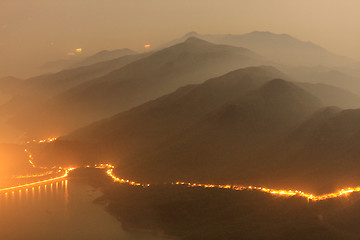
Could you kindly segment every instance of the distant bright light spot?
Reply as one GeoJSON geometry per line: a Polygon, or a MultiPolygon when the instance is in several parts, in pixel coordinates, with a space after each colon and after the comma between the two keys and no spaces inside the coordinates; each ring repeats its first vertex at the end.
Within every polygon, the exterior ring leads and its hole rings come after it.
{"type": "Polygon", "coordinates": [[[144,48],[148,49],[152,46],[150,44],[146,44],[145,46],[144,44],[144,48]]]}
{"type": "Polygon", "coordinates": [[[67,55],[72,56],[74,56],[78,54],[81,54],[83,50],[82,48],[76,48],[76,49],[67,53],[67,55]]]}

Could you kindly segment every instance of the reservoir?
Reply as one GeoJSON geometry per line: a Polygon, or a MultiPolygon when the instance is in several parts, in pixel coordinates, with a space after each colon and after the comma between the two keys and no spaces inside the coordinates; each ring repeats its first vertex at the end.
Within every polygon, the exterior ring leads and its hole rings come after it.
{"type": "Polygon", "coordinates": [[[0,240],[7,240],[101,240],[161,240],[162,238],[148,234],[132,232],[127,232],[122,229],[121,223],[104,210],[103,206],[93,203],[95,199],[101,196],[101,192],[86,184],[75,180],[62,180],[31,188],[19,190],[0,193],[0,240]]]}

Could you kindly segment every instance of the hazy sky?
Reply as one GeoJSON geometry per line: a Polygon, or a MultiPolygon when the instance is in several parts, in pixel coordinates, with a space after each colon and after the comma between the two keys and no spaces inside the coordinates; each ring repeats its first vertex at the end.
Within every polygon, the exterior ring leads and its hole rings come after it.
{"type": "Polygon", "coordinates": [[[127,47],[137,50],[142,50],[144,44],[150,43],[155,46],[191,31],[196,31],[202,34],[207,33],[230,33],[237,34],[249,32],[256,30],[280,33],[287,33],[302,40],[309,40],[319,44],[337,53],[360,59],[360,0],[355,0],[0,0],[0,76],[15,74],[22,77],[29,73],[29,69],[41,65],[47,61],[69,57],[67,53],[77,48],[83,48],[83,54],[90,54],[103,49],[111,49],[127,47]]]}

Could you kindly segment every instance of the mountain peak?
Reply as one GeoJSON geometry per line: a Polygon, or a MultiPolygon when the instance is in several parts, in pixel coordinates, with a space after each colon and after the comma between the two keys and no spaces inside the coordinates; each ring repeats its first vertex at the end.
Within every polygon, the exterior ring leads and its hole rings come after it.
{"type": "Polygon", "coordinates": [[[263,87],[264,89],[273,90],[277,89],[281,90],[290,89],[299,89],[293,83],[286,81],[282,79],[277,79],[279,78],[275,79],[274,79],[266,83],[263,87]]]}
{"type": "Polygon", "coordinates": [[[209,42],[196,37],[192,36],[193,37],[190,37],[184,41],[184,43],[197,44],[212,44],[209,42]]]}
{"type": "Polygon", "coordinates": [[[195,36],[198,37],[199,35],[197,32],[193,31],[189,32],[183,36],[186,38],[193,37],[195,36]]]}
{"type": "Polygon", "coordinates": [[[183,42],[177,45],[180,46],[188,48],[206,48],[204,49],[214,48],[217,44],[212,43],[202,39],[195,37],[190,37],[183,42]]]}
{"type": "Polygon", "coordinates": [[[285,105],[289,105],[291,101],[292,102],[296,102],[305,108],[309,108],[313,111],[315,108],[319,108],[323,105],[319,99],[301,88],[290,82],[286,81],[282,79],[273,79],[262,86],[258,93],[268,100],[275,101],[279,101],[284,102],[285,105]]]}
{"type": "Polygon", "coordinates": [[[268,31],[255,31],[251,32],[247,34],[244,35],[249,35],[265,37],[281,37],[285,38],[294,39],[291,35],[287,34],[278,34],[268,31]]]}

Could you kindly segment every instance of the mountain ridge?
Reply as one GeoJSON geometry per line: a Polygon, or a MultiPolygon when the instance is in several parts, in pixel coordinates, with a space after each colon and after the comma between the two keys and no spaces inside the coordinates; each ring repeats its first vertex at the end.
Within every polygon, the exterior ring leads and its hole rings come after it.
{"type": "MultiPolygon", "coordinates": [[[[70,126],[70,120],[73,129],[99,119],[113,115],[122,110],[128,109],[149,100],[170,92],[183,85],[205,81],[209,78],[220,75],[240,67],[263,64],[266,62],[257,54],[243,48],[221,45],[215,45],[199,39],[190,39],[189,41],[152,53],[146,57],[131,63],[102,77],[91,80],[77,86],[53,98],[46,105],[40,106],[36,111],[36,115],[48,120],[42,125],[42,129],[35,129],[40,132],[52,123],[58,126],[62,124],[70,126]],[[47,119],[49,114],[55,116],[51,120],[47,119]],[[57,113],[55,109],[62,109],[62,113],[57,113]]],[[[30,120],[25,126],[30,124],[31,117],[26,118],[30,120]]],[[[24,118],[23,115],[18,121],[24,118]]]]}

